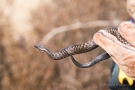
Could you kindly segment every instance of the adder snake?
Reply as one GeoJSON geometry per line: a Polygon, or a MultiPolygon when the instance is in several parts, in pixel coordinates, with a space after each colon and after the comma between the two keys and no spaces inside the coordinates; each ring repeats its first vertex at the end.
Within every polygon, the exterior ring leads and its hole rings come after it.
{"type": "MultiPolygon", "coordinates": [[[[83,68],[87,68],[92,66],[101,61],[106,59],[110,57],[108,53],[106,52],[100,55],[90,62],[89,63],[81,64],[76,61],[72,55],[84,53],[91,51],[97,48],[98,46],[93,40],[89,40],[89,41],[83,44],[73,45],[67,47],[59,51],[54,53],[55,52],[52,52],[48,49],[43,46],[42,46],[38,44],[35,45],[35,47],[42,51],[47,53],[50,58],[54,60],[60,60],[69,56],[70,56],[74,64],[79,67],[83,68]]],[[[113,27],[108,27],[110,28],[102,29],[108,33],[112,34],[113,35],[122,43],[130,46],[130,44],[119,34],[118,29],[113,27]]]]}

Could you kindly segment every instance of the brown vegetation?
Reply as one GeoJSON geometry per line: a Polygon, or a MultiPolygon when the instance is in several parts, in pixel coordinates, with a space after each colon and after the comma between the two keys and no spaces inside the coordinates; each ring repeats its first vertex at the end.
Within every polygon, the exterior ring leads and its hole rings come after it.
{"type": "MultiPolygon", "coordinates": [[[[129,16],[126,10],[126,0],[51,0],[48,3],[47,0],[39,0],[39,7],[32,9],[30,9],[30,13],[29,17],[29,22],[24,22],[28,25],[33,28],[25,28],[28,29],[32,29],[27,32],[29,30],[22,31],[18,33],[19,29],[24,30],[25,26],[24,24],[18,28],[13,28],[14,23],[11,18],[13,14],[16,0],[1,0],[0,3],[8,2],[7,6],[3,7],[0,7],[0,90],[99,90],[107,90],[107,85],[109,81],[110,66],[111,66],[110,60],[104,61],[90,68],[84,69],[78,68],[72,63],[70,58],[66,58],[62,60],[58,61],[54,61],[50,59],[47,55],[34,48],[34,44],[39,43],[46,34],[52,29],[60,26],[72,24],[79,22],[86,22],[100,20],[128,20],[129,16]],[[10,13],[6,14],[4,12],[6,8],[12,9],[10,13]]],[[[73,31],[68,31],[55,35],[50,41],[45,44],[41,44],[53,51],[57,51],[67,46],[74,44],[78,44],[83,43],[91,39],[92,39],[94,33],[100,29],[105,27],[94,27],[90,28],[83,28],[77,29],[73,31]]],[[[94,50],[94,51],[79,55],[75,55],[76,60],[82,63],[88,62],[104,51],[100,48],[94,50]]],[[[18,10],[21,8],[17,8],[18,10]]]]}

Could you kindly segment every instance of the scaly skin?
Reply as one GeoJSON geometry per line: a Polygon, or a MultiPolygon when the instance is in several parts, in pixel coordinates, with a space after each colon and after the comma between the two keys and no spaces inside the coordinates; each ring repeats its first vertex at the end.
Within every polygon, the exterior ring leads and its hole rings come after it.
{"type": "MultiPolygon", "coordinates": [[[[69,56],[71,56],[71,58],[74,64],[78,66],[83,68],[86,67],[84,68],[90,67],[97,63],[110,57],[108,54],[109,53],[105,53],[101,55],[100,55],[94,60],[91,62],[84,64],[80,64],[74,59],[72,55],[83,53],[85,53],[93,50],[99,46],[96,44],[95,43],[93,40],[91,40],[83,44],[81,44],[69,46],[59,51],[54,53],[52,52],[48,49],[43,46],[42,46],[38,44],[35,45],[35,47],[42,51],[47,53],[50,58],[54,60],[60,60],[69,56]]],[[[110,33],[110,34],[115,36],[119,41],[127,45],[131,45],[118,33],[118,29],[113,27],[108,28],[102,30],[106,31],[104,32],[110,33]]]]}

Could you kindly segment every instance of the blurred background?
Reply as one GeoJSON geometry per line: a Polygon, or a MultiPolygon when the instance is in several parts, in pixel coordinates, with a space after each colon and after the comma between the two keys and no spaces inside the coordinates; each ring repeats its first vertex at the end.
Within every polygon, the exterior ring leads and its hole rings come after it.
{"type": "MultiPolygon", "coordinates": [[[[111,26],[118,26],[120,22],[131,19],[126,10],[126,0],[0,0],[0,90],[108,90],[107,85],[109,82],[111,60],[107,60],[100,63],[90,68],[79,68],[74,65],[69,57],[58,61],[51,60],[46,54],[41,52],[35,48],[34,49],[34,44],[41,44],[48,48],[54,52],[58,51],[70,45],[77,44],[81,44],[86,42],[92,39],[94,33],[103,28],[111,26]],[[100,24],[97,22],[102,20],[103,21],[110,21],[106,23],[99,22],[100,24]],[[78,27],[74,26],[79,23],[83,24],[78,27]],[[51,38],[48,39],[47,35],[49,35],[51,38]],[[70,28],[71,25],[76,28],[70,28]],[[63,32],[60,30],[68,30],[63,32]],[[62,32],[58,34],[57,32],[62,32]],[[52,33],[53,30],[55,33],[52,33]]],[[[93,59],[98,55],[104,52],[100,47],[95,50],[91,52],[86,53],[73,56],[79,61],[77,62],[84,63],[88,62],[93,59]]]]}

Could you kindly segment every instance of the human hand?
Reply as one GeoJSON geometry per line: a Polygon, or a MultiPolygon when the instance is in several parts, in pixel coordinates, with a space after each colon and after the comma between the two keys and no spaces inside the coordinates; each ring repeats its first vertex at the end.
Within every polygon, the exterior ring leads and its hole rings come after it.
{"type": "Polygon", "coordinates": [[[106,31],[101,30],[97,33],[95,34],[93,38],[94,42],[100,46],[108,53],[109,53],[109,54],[114,61],[127,75],[135,80],[135,41],[134,43],[135,39],[135,25],[133,23],[129,22],[123,22],[119,25],[118,30],[119,32],[123,38],[131,44],[132,45],[126,45],[122,43],[114,36],[109,33],[105,32],[106,31]]]}

